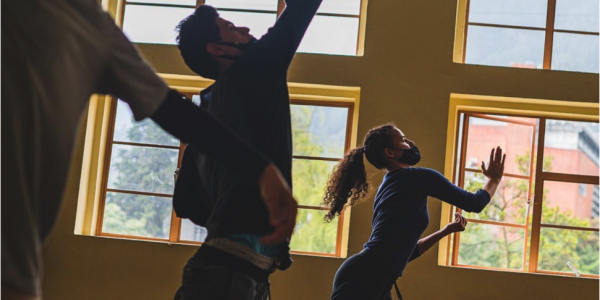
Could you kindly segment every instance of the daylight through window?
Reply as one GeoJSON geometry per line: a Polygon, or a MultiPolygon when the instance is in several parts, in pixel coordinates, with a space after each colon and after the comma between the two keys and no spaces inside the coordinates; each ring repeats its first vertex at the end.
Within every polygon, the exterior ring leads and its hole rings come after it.
{"type": "Polygon", "coordinates": [[[598,232],[598,182],[599,164],[598,123],[527,117],[491,115],[463,112],[460,116],[460,122],[455,183],[471,192],[482,188],[486,181],[481,170],[481,161],[489,161],[489,151],[496,146],[502,147],[507,155],[503,180],[490,204],[480,214],[463,212],[470,222],[467,230],[453,237],[451,265],[481,268],[556,274],[572,274],[569,262],[585,276],[598,277],[598,253],[599,249],[598,232]]]}
{"type": "MultiPolygon", "coordinates": [[[[250,33],[258,38],[265,34],[270,27],[274,25],[278,17],[285,8],[285,0],[262,0],[256,1],[234,0],[177,0],[173,1],[159,0],[125,0],[123,6],[123,30],[130,39],[137,43],[164,44],[174,45],[177,34],[175,30],[178,23],[187,16],[191,14],[198,5],[206,4],[216,7],[219,11],[221,16],[239,26],[245,26],[250,28],[250,33]]],[[[340,55],[360,55],[361,21],[363,17],[363,0],[324,0],[317,14],[313,20],[298,50],[299,52],[340,55]]]]}

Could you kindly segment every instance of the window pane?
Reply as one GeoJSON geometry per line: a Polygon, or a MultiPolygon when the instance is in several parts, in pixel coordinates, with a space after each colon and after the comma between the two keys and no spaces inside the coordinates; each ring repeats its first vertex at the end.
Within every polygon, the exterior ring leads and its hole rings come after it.
{"type": "MultiPolygon", "coordinates": [[[[490,203],[480,214],[475,213],[463,212],[465,217],[475,219],[490,220],[518,224],[525,224],[528,206],[527,202],[529,187],[529,181],[524,179],[512,178],[504,176],[501,183],[498,188],[490,203]]],[[[484,175],[480,173],[466,172],[465,177],[465,189],[469,191],[474,192],[482,188],[488,180],[484,175]]]]}
{"type": "Polygon", "coordinates": [[[580,273],[599,275],[599,258],[598,254],[599,248],[599,243],[598,232],[556,229],[552,228],[541,228],[540,249],[538,265],[539,269],[551,271],[559,271],[573,273],[573,271],[568,267],[567,262],[571,262],[580,273]]]}
{"type": "Polygon", "coordinates": [[[324,0],[319,8],[318,13],[344,14],[351,15],[360,15],[361,5],[361,0],[324,0]]]}
{"type": "Polygon", "coordinates": [[[188,219],[182,219],[181,221],[180,236],[180,240],[185,241],[189,241],[204,242],[207,235],[207,232],[206,228],[197,225],[192,222],[188,219]]]}
{"type": "Polygon", "coordinates": [[[274,25],[277,17],[276,13],[251,13],[245,12],[223,11],[218,12],[222,18],[227,20],[233,23],[239,27],[247,27],[250,29],[250,33],[257,38],[259,38],[267,33],[268,29],[274,25]]]}
{"type": "Polygon", "coordinates": [[[547,0],[504,0],[500,1],[496,0],[470,0],[469,15],[469,22],[505,25],[537,27],[546,28],[547,0]]]}
{"type": "Polygon", "coordinates": [[[551,224],[599,228],[597,208],[598,204],[598,194],[593,192],[599,188],[595,185],[562,182],[544,181],[544,193],[542,215],[542,223],[551,224]],[[596,206],[596,211],[593,207],[596,206]]]}
{"type": "Polygon", "coordinates": [[[548,172],[599,176],[599,170],[598,165],[599,161],[598,131],[599,129],[598,123],[590,122],[582,122],[555,120],[546,120],[546,129],[544,153],[544,171],[548,172]]]}
{"type": "Polygon", "coordinates": [[[174,186],[174,173],[177,167],[178,154],[178,150],[122,145],[113,145],[110,166],[108,184],[108,188],[137,191],[168,194],[172,194],[174,186]]]}
{"type": "Polygon", "coordinates": [[[330,173],[338,162],[298,159],[293,159],[293,189],[295,198],[297,199],[300,205],[305,205],[320,206],[323,200],[329,173],[330,173]]]}
{"type": "Polygon", "coordinates": [[[544,31],[498,28],[468,25],[466,55],[465,62],[473,64],[540,69],[543,67],[544,40],[544,31]]]}
{"type": "Polygon", "coordinates": [[[104,210],[102,232],[146,237],[165,238],[169,237],[172,207],[172,198],[158,197],[108,192],[106,198],[104,210]]]}
{"type": "Polygon", "coordinates": [[[570,33],[555,33],[554,38],[552,52],[552,62],[551,69],[555,70],[574,71],[580,72],[599,73],[599,39],[598,35],[569,34],[570,33]]]}
{"type": "Polygon", "coordinates": [[[163,7],[134,5],[127,5],[125,9],[123,30],[130,40],[137,43],[170,44],[175,44],[175,40],[177,35],[176,28],[180,21],[194,12],[194,8],[163,7]]]}
{"type": "Polygon", "coordinates": [[[155,4],[174,5],[183,5],[196,6],[196,0],[126,0],[127,3],[146,3],[155,4]]]}
{"type": "Polygon", "coordinates": [[[465,231],[460,234],[458,264],[510,269],[516,270],[522,269],[524,253],[524,241],[525,229],[484,224],[469,223],[465,231]]]}
{"type": "Polygon", "coordinates": [[[300,251],[326,253],[334,254],[336,249],[338,223],[339,217],[330,223],[325,223],[323,218],[327,212],[323,210],[319,210],[299,209],[297,218],[297,222],[290,246],[292,251],[300,251]]]}
{"type": "Polygon", "coordinates": [[[255,0],[251,1],[245,0],[206,0],[205,3],[218,8],[239,9],[256,10],[260,10],[277,11],[278,0],[255,0]]]}
{"type": "MultiPolygon", "coordinates": [[[[469,128],[467,146],[465,160],[465,167],[470,168],[474,168],[480,170],[482,161],[488,165],[491,150],[499,146],[503,149],[503,153],[507,154],[505,162],[505,172],[510,174],[529,175],[530,169],[531,150],[533,141],[533,126],[524,125],[485,119],[474,117],[469,118],[469,128]]],[[[525,121],[533,125],[536,120],[523,118],[512,118],[512,120],[525,121]]]]}
{"type": "Polygon", "coordinates": [[[292,130],[293,142],[293,155],[336,158],[342,158],[345,152],[346,130],[348,115],[348,108],[304,105],[291,105],[292,130]]]}
{"type": "Polygon", "coordinates": [[[154,144],[164,145],[179,146],[179,140],[175,138],[162,129],[149,118],[143,120],[137,123],[134,119],[129,106],[124,102],[119,99],[115,121],[113,141],[115,141],[154,144]]]}
{"type": "Polygon", "coordinates": [[[599,31],[599,0],[557,0],[556,6],[555,25],[555,29],[597,32],[599,31]]]}
{"type": "Polygon", "coordinates": [[[341,55],[356,55],[357,49],[358,38],[359,18],[349,17],[315,16],[305,35],[303,40],[299,47],[298,52],[326,54],[341,55]]]}

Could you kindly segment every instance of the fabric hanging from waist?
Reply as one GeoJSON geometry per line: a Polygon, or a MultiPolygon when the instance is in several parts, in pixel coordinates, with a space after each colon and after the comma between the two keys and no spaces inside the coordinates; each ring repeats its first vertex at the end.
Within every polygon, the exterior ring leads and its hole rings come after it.
{"type": "Polygon", "coordinates": [[[211,263],[212,264],[232,269],[233,270],[244,274],[261,283],[268,283],[268,278],[274,269],[272,265],[267,268],[262,268],[251,262],[240,257],[205,243],[199,248],[194,257],[211,263]]]}

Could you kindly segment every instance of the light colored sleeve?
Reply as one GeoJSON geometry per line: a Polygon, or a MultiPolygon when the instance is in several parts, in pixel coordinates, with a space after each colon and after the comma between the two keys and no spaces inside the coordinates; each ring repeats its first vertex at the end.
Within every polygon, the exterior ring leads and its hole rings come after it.
{"type": "Polygon", "coordinates": [[[133,113],[134,117],[138,121],[151,116],[165,99],[169,89],[165,82],[157,75],[155,71],[139,52],[137,48],[132,44],[114,22],[112,18],[106,13],[103,13],[106,15],[104,24],[107,37],[108,47],[108,57],[106,69],[104,73],[100,89],[106,93],[111,94],[128,103],[133,113]]]}

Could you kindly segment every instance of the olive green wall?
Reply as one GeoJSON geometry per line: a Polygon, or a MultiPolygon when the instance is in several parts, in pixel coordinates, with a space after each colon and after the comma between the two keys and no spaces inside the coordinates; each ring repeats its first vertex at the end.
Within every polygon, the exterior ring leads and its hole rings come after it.
{"type": "MultiPolygon", "coordinates": [[[[360,142],[370,127],[392,120],[421,147],[423,157],[421,165],[443,171],[449,96],[455,93],[593,102],[599,99],[598,74],[504,68],[457,64],[452,62],[456,8],[456,1],[371,0],[369,4],[364,57],[348,57],[302,54],[297,55],[289,73],[289,81],[296,82],[362,87],[358,134],[360,142]]],[[[55,231],[44,249],[46,268],[45,299],[55,300],[82,299],[171,299],[178,286],[183,264],[195,251],[196,247],[73,235],[76,205],[82,148],[78,149],[71,179],[65,195],[65,205],[55,231]]],[[[406,299],[599,299],[598,280],[439,267],[437,263],[437,247],[409,265],[399,283],[406,299]]],[[[276,273],[272,278],[274,299],[328,299],[333,277],[343,259],[295,256],[295,264],[289,271],[276,273]]],[[[192,74],[184,65],[175,46],[140,45],[142,51],[160,73],[192,74]]],[[[357,253],[369,236],[372,198],[353,209],[350,228],[349,254],[357,253]]],[[[437,200],[429,200],[431,223],[425,235],[439,228],[441,203],[437,200]]],[[[381,173],[372,177],[375,185],[380,183],[381,173]]]]}

